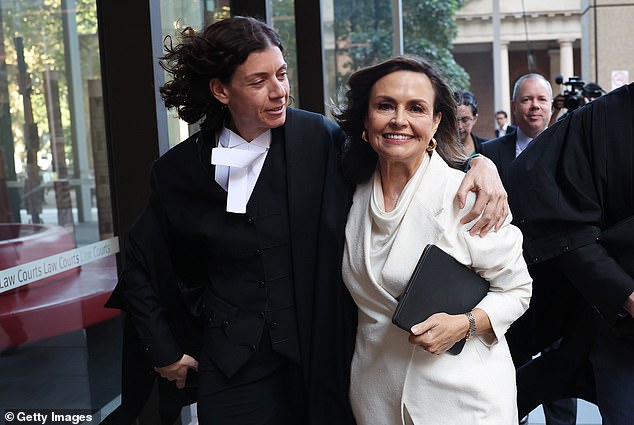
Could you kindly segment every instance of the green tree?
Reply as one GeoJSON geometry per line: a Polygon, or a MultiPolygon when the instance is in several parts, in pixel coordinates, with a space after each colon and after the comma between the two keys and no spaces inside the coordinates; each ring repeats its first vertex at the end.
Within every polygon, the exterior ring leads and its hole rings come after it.
{"type": "MultiPolygon", "coordinates": [[[[384,0],[356,0],[355,2],[345,1],[334,1],[335,23],[335,35],[339,48],[340,56],[345,56],[347,61],[338,64],[337,84],[342,86],[353,71],[361,67],[375,63],[392,56],[392,3],[384,0]]],[[[457,32],[454,15],[464,5],[464,0],[403,0],[403,16],[404,52],[424,56],[434,62],[455,88],[469,88],[469,76],[463,68],[456,63],[451,52],[452,44],[457,32]]]]}
{"type": "Polygon", "coordinates": [[[412,53],[427,57],[438,66],[445,76],[454,87],[462,89],[469,89],[470,79],[468,74],[455,60],[451,51],[453,41],[457,34],[457,26],[454,19],[454,15],[464,4],[464,0],[403,0],[403,7],[404,47],[405,53],[412,53]]]}
{"type": "Polygon", "coordinates": [[[392,19],[391,2],[380,0],[373,0],[341,1],[334,0],[334,29],[338,52],[337,75],[336,86],[343,87],[351,73],[360,68],[377,62],[390,56],[392,51],[392,19]]]}

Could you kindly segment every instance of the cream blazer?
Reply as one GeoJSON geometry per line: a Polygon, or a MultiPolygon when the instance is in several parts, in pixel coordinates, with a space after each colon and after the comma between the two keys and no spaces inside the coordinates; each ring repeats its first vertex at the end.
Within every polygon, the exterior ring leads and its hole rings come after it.
{"type": "Polygon", "coordinates": [[[453,198],[465,174],[449,167],[438,154],[434,153],[397,231],[393,244],[386,256],[386,261],[378,276],[373,275],[370,259],[370,241],[372,220],[368,212],[373,181],[357,186],[346,228],[346,242],[343,263],[344,280],[358,307],[358,326],[355,351],[353,359],[350,396],[358,425],[382,425],[407,424],[405,410],[415,425],[447,425],[512,425],[517,423],[515,370],[504,335],[509,326],[528,308],[533,283],[522,255],[522,236],[520,230],[510,224],[510,214],[500,230],[483,238],[469,236],[470,223],[461,226],[460,218],[470,210],[475,197],[471,195],[465,208],[459,209],[453,198]],[[455,356],[450,354],[434,355],[408,343],[408,333],[391,324],[391,318],[397,304],[395,297],[405,286],[423,249],[429,243],[434,243],[464,264],[472,268],[491,283],[489,292],[477,307],[487,312],[493,327],[494,336],[489,341],[479,337],[467,341],[461,354],[455,356]]]}

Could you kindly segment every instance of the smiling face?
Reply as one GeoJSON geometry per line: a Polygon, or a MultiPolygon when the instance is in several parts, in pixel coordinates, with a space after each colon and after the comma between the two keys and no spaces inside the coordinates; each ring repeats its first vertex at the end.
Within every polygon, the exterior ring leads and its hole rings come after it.
{"type": "Polygon", "coordinates": [[[213,95],[222,103],[228,107],[231,117],[231,127],[242,137],[249,142],[267,130],[281,126],[285,121],[290,88],[287,76],[287,65],[279,48],[273,46],[269,48],[249,54],[246,61],[237,67],[229,83],[225,84],[217,79],[211,80],[210,87],[213,95]]]}
{"type": "Polygon", "coordinates": [[[426,149],[440,122],[441,113],[434,114],[435,93],[430,79],[425,74],[411,71],[396,71],[381,78],[373,85],[369,98],[367,115],[364,121],[368,141],[379,157],[379,163],[382,168],[395,163],[406,166],[412,172],[417,169],[426,153],[426,149]]]}
{"type": "Polygon", "coordinates": [[[534,138],[538,136],[548,125],[551,115],[551,105],[552,93],[547,82],[540,78],[527,78],[517,89],[516,97],[511,105],[515,123],[527,136],[534,138]]]}

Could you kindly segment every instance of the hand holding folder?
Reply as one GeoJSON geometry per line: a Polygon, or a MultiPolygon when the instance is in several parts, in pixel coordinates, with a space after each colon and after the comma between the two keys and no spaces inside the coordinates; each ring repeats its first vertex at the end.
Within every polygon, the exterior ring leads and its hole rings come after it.
{"type": "MultiPolygon", "coordinates": [[[[392,319],[394,324],[409,332],[412,326],[425,320],[435,313],[444,312],[448,314],[461,314],[472,310],[487,293],[489,289],[489,283],[472,270],[460,263],[435,245],[429,244],[425,248],[405,289],[399,299],[398,305],[392,319]]],[[[460,353],[465,343],[464,338],[449,349],[449,353],[456,355],[460,353]]]]}

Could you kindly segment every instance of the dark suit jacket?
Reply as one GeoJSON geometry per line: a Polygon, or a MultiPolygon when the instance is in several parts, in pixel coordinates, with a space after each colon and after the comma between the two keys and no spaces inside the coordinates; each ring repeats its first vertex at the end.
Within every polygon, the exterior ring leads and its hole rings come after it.
{"type": "MultiPolygon", "coordinates": [[[[297,319],[300,332],[300,349],[311,423],[351,423],[347,391],[356,324],[356,311],[341,278],[341,263],[346,215],[351,202],[352,187],[344,183],[340,169],[339,157],[344,135],[336,125],[320,115],[289,108],[285,125],[273,131],[273,144],[278,137],[284,137],[287,168],[287,189],[292,252],[292,265],[297,319]]],[[[214,181],[214,168],[210,163],[211,150],[214,146],[213,137],[197,134],[173,148],[157,161],[152,170],[152,193],[149,206],[159,223],[159,231],[166,239],[170,259],[180,286],[179,290],[189,302],[193,314],[199,313],[197,302],[202,287],[212,284],[207,279],[207,267],[214,252],[225,248],[214,243],[216,230],[225,216],[226,192],[214,181]]],[[[165,319],[166,303],[145,279],[121,279],[120,284],[143,346],[155,365],[167,365],[179,359],[184,349],[173,336],[165,319]]]]}
{"type": "MultiPolygon", "coordinates": [[[[517,131],[517,126],[509,124],[505,135],[509,135],[517,131]]],[[[495,131],[495,136],[496,138],[500,137],[499,133],[499,129],[496,128],[495,131]]]]}
{"type": "Polygon", "coordinates": [[[515,160],[516,143],[517,139],[517,133],[513,132],[499,138],[486,141],[481,145],[481,153],[495,163],[498,169],[499,174],[503,177],[511,162],[515,160]]]}
{"type": "Polygon", "coordinates": [[[474,141],[475,149],[475,153],[481,153],[482,146],[488,139],[483,138],[473,134],[472,132],[471,135],[474,141]]]}

